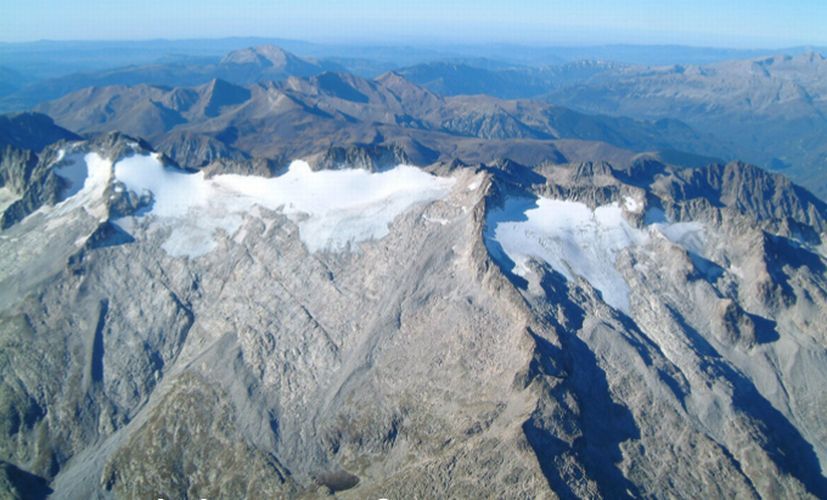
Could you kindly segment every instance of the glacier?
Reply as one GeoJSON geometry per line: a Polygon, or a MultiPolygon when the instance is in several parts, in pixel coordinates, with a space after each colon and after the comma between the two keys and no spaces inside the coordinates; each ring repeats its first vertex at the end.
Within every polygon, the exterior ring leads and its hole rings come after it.
{"type": "Polygon", "coordinates": [[[256,207],[282,212],[297,224],[300,238],[310,252],[325,251],[342,251],[357,243],[386,236],[393,219],[415,204],[437,200],[449,193],[456,179],[436,176],[412,166],[402,165],[380,172],[355,169],[314,172],[306,161],[294,160],[284,174],[272,178],[227,174],[207,178],[203,172],[188,172],[164,165],[158,153],[131,155],[113,164],[95,154],[68,159],[56,172],[69,183],[65,204],[86,206],[91,199],[100,198],[109,182],[115,182],[114,191],[128,190],[152,200],[148,209],[112,221],[129,233],[140,223],[147,222],[153,231],[168,230],[169,234],[162,247],[170,256],[196,258],[210,252],[217,244],[215,237],[217,230],[232,236],[241,226],[246,215],[260,215],[256,207]]]}
{"type": "MultiPolygon", "coordinates": [[[[598,290],[607,304],[627,314],[631,311],[629,286],[615,265],[619,253],[631,245],[645,245],[654,237],[663,237],[692,253],[702,254],[704,243],[704,225],[697,222],[657,222],[638,228],[630,224],[623,215],[623,208],[616,202],[593,209],[580,202],[539,197],[535,199],[525,197],[507,196],[502,205],[491,210],[487,219],[486,238],[493,255],[501,263],[513,264],[508,271],[525,279],[529,273],[528,261],[533,258],[542,260],[571,281],[578,275],[598,290]]],[[[628,197],[623,204],[627,210],[637,212],[643,207],[628,197]]]]}

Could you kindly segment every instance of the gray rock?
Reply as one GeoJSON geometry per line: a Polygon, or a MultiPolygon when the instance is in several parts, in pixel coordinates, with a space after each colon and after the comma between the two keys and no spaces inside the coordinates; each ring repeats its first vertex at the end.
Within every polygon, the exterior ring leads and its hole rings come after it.
{"type": "MultiPolygon", "coordinates": [[[[172,257],[161,248],[167,234],[137,222],[124,239],[107,220],[122,213],[117,199],[55,215],[41,210],[0,232],[0,413],[6,417],[0,437],[0,458],[29,474],[49,479],[54,498],[235,497],[573,497],[823,497],[827,492],[822,466],[827,458],[823,381],[827,372],[823,325],[827,308],[823,204],[792,185],[740,163],[689,172],[658,164],[647,182],[631,183],[627,171],[602,163],[527,167],[504,160],[489,166],[433,165],[429,170],[457,178],[452,192],[441,200],[413,206],[395,219],[387,236],[338,251],[307,252],[295,222],[276,211],[249,213],[235,233],[217,232],[217,248],[197,258],[172,257]],[[703,247],[692,251],[663,238],[624,248],[614,265],[631,290],[628,314],[612,308],[584,276],[569,279],[545,262],[531,260],[527,276],[518,276],[491,246],[489,214],[509,196],[567,198],[595,207],[636,197],[643,208],[623,214],[633,227],[645,229],[653,215],[705,224],[703,247]]],[[[78,148],[96,148],[113,159],[143,148],[111,137],[78,148]]],[[[356,148],[335,155],[375,161],[369,150],[356,148]]]]}

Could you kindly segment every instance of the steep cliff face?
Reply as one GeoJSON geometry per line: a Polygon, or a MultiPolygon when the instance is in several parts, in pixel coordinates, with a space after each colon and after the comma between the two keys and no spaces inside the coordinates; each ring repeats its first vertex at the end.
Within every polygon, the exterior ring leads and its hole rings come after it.
{"type": "Polygon", "coordinates": [[[316,496],[333,492],[339,497],[528,496],[825,496],[826,428],[819,412],[827,403],[817,381],[827,375],[823,324],[827,307],[823,204],[781,179],[741,164],[680,171],[649,160],[620,171],[605,163],[528,167],[505,161],[490,165],[435,164],[423,169],[385,164],[396,152],[353,148],[329,153],[312,168],[300,161],[258,178],[253,167],[188,172],[169,165],[144,145],[114,135],[105,141],[64,145],[62,154],[43,166],[64,189],[0,233],[0,412],[6,416],[0,438],[5,488],[15,492],[20,484],[52,489],[55,497],[316,496]],[[329,170],[333,166],[356,158],[361,169],[329,170]]]}

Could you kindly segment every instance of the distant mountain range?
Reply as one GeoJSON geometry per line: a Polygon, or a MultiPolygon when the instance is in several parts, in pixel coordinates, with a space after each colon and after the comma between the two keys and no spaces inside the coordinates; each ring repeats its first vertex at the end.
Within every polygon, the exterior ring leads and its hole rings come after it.
{"type": "Polygon", "coordinates": [[[421,64],[397,70],[404,77],[442,95],[485,94],[508,98],[533,98],[591,113],[653,120],[668,119],[680,120],[700,131],[714,135],[735,156],[775,170],[783,170],[794,179],[809,186],[821,196],[827,196],[827,62],[819,52],[805,52],[794,56],[786,55],[699,65],[644,66],[584,61],[549,67],[517,67],[486,69],[443,63],[421,64]]]}
{"type": "MultiPolygon", "coordinates": [[[[291,76],[280,82],[271,81],[243,86],[217,79],[196,87],[166,87],[150,85],[91,87],[38,106],[36,110],[53,117],[59,125],[83,134],[116,130],[147,139],[182,165],[199,166],[209,163],[215,149],[236,150],[253,157],[284,158],[320,153],[331,144],[383,144],[401,147],[417,163],[429,163],[439,158],[454,158],[466,161],[491,161],[508,151],[521,161],[549,159],[561,161],[580,157],[572,139],[593,153],[592,143],[598,142],[628,152],[684,151],[683,158],[692,158],[688,153],[704,152],[706,162],[713,156],[728,157],[726,149],[709,136],[703,136],[677,120],[638,121],[627,118],[590,115],[536,101],[504,100],[488,96],[440,96],[391,72],[372,81],[346,73],[326,72],[306,78],[291,76]],[[565,155],[556,143],[568,139],[565,155]]],[[[261,74],[259,68],[271,68],[270,63],[259,63],[263,49],[228,56],[234,67],[249,65],[251,75],[261,74]]],[[[296,70],[311,72],[317,67],[294,64],[296,70]]]]}
{"type": "MultiPolygon", "coordinates": [[[[827,62],[820,53],[799,48],[783,55],[692,65],[645,66],[604,59],[565,61],[578,56],[645,53],[644,48],[621,47],[558,51],[538,49],[507,61],[497,49],[484,54],[467,47],[457,47],[454,52],[418,49],[415,53],[427,61],[402,67],[383,57],[396,53],[402,61],[411,60],[390,49],[328,50],[309,44],[287,43],[306,53],[327,54],[324,58],[303,58],[276,46],[264,45],[233,50],[220,57],[214,55],[165,57],[156,62],[32,81],[12,68],[0,69],[0,109],[15,110],[37,109],[54,115],[57,122],[77,132],[95,132],[117,125],[126,132],[157,141],[161,134],[173,133],[167,141],[237,154],[294,151],[294,145],[270,146],[244,146],[245,141],[219,129],[240,130],[228,116],[217,118],[218,109],[241,105],[241,96],[251,96],[238,119],[249,113],[272,121],[280,107],[269,118],[262,116],[270,104],[260,99],[266,92],[287,94],[309,110],[326,106],[338,112],[323,119],[321,114],[304,118],[314,124],[303,129],[307,135],[327,120],[344,121],[350,139],[371,142],[376,138],[409,142],[414,138],[432,150],[445,151],[437,134],[500,140],[546,141],[564,139],[598,141],[630,151],[678,151],[672,158],[740,158],[786,174],[824,198],[827,194],[827,62]],[[429,91],[429,97],[418,107],[408,98],[404,111],[379,109],[396,98],[385,96],[359,103],[358,88],[371,88],[391,73],[421,87],[410,95],[413,100],[429,91]],[[237,93],[225,103],[223,94],[201,115],[189,109],[186,100],[214,80],[231,84],[222,91],[237,93]],[[289,77],[310,78],[293,90],[283,84],[289,77]],[[346,109],[322,102],[332,97],[353,103],[346,109]],[[537,64],[543,53],[557,64],[537,64]],[[427,107],[444,108],[440,117],[427,107]],[[273,87],[268,91],[256,91],[250,87],[273,87]],[[552,51],[566,57],[551,58],[552,51]],[[168,91],[179,97],[163,97],[168,91]],[[400,139],[399,128],[407,130],[400,139]]],[[[649,49],[651,54],[683,54],[685,60],[755,55],[751,52],[649,49]]],[[[539,150],[532,146],[519,156],[524,159],[537,158],[537,151],[549,151],[545,142],[539,150]]],[[[458,152],[482,151],[479,147],[457,144],[458,152]]],[[[222,45],[217,42],[202,51],[213,55],[222,45]]]]}
{"type": "Polygon", "coordinates": [[[283,79],[289,76],[309,76],[332,70],[344,70],[341,66],[328,62],[318,62],[300,58],[273,45],[264,47],[243,49],[231,52],[216,62],[193,62],[188,60],[122,67],[108,70],[86,73],[77,73],[37,82],[10,93],[0,100],[0,108],[13,109],[26,109],[44,101],[54,99],[83,88],[96,86],[145,84],[179,86],[197,85],[218,78],[240,84],[283,79]]]}
{"type": "Polygon", "coordinates": [[[515,66],[488,68],[472,66],[473,62],[465,63],[437,62],[421,64],[400,69],[396,72],[411,81],[443,95],[466,95],[485,94],[508,99],[538,97],[549,93],[554,89],[564,88],[569,85],[582,82],[598,75],[608,73],[626,66],[622,64],[596,60],[583,60],[559,65],[537,67],[515,66]]]}
{"type": "Polygon", "coordinates": [[[727,142],[737,157],[776,170],[782,170],[793,179],[808,186],[822,197],[827,196],[827,59],[819,53],[812,52],[793,56],[780,56],[699,66],[677,66],[650,68],[620,68],[568,87],[551,91],[547,101],[588,112],[652,119],[675,118],[727,142]]]}
{"type": "Polygon", "coordinates": [[[216,60],[228,52],[254,46],[275,45],[306,58],[356,60],[377,65],[390,65],[397,68],[433,61],[487,59],[514,65],[547,65],[586,60],[609,60],[630,64],[655,65],[688,64],[705,64],[727,60],[745,59],[775,54],[797,54],[814,50],[824,50],[824,47],[789,47],[781,49],[735,49],[670,45],[603,45],[581,46],[544,46],[501,44],[401,44],[395,43],[373,44],[326,44],[280,38],[233,37],[220,39],[151,40],[133,41],[56,41],[46,40],[22,43],[0,43],[0,65],[8,66],[35,79],[52,78],[72,73],[97,71],[121,66],[154,64],[172,58],[210,58],[216,60]]]}

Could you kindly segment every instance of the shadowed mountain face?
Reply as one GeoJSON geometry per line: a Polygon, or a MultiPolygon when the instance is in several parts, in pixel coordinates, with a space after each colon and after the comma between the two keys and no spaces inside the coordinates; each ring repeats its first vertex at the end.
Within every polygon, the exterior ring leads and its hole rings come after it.
{"type": "Polygon", "coordinates": [[[40,151],[46,146],[62,140],[69,140],[80,139],[77,135],[56,125],[49,117],[42,114],[32,113],[19,113],[21,114],[0,115],[0,149],[7,146],[11,146],[17,149],[24,149],[36,151],[40,151]]]}
{"type": "Polygon", "coordinates": [[[169,156],[191,167],[205,162],[164,146],[175,143],[169,135],[204,135],[206,142],[217,143],[251,156],[277,158],[305,156],[322,152],[332,144],[383,144],[400,146],[419,164],[437,160],[488,161],[513,154],[522,161],[586,159],[577,149],[592,150],[591,143],[605,143],[619,151],[601,159],[624,162],[633,155],[620,151],[703,151],[707,156],[726,155],[726,149],[677,121],[642,122],[629,119],[589,115],[535,101],[507,101],[485,96],[441,97],[390,72],[372,81],[344,73],[325,73],[308,78],[292,77],[280,83],[266,83],[243,87],[219,80],[195,88],[171,88],[143,85],[128,87],[117,86],[87,89],[37,107],[68,128],[87,134],[116,129],[145,138],[162,147],[169,156]],[[556,141],[567,140],[567,155],[560,153],[556,141]]]}

